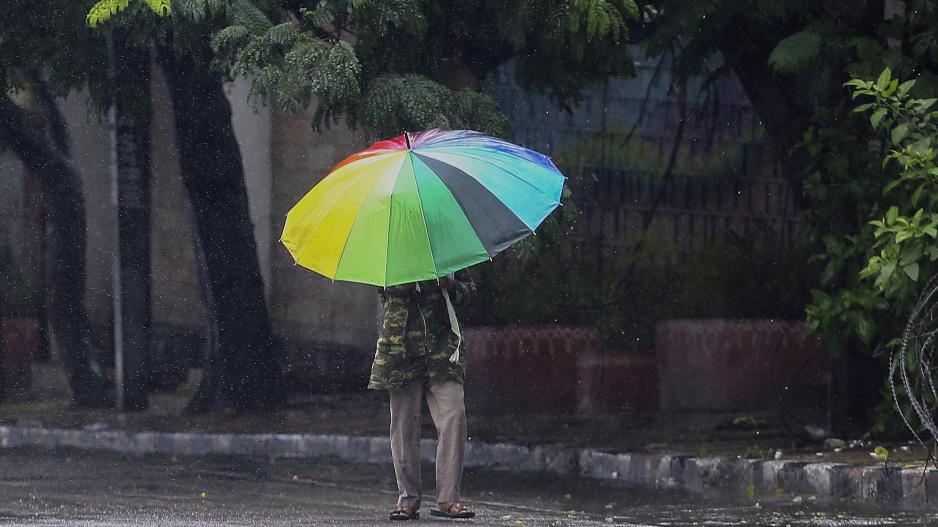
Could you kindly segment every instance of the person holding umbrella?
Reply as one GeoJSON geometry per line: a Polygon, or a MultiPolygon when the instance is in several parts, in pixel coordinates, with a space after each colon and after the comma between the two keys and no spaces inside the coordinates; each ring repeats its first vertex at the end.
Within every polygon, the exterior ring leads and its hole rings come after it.
{"type": "Polygon", "coordinates": [[[436,456],[436,486],[438,507],[430,510],[432,516],[455,518],[471,518],[476,515],[458,502],[467,434],[463,384],[466,368],[464,345],[450,327],[444,293],[451,297],[456,305],[462,304],[475,288],[468,273],[460,272],[457,279],[444,277],[438,281],[426,281],[389,287],[381,291],[383,313],[379,337],[368,388],[388,391],[390,402],[390,431],[392,458],[399,490],[397,506],[389,514],[390,520],[408,520],[418,518],[422,496],[420,461],[420,421],[422,404],[425,398],[438,433],[438,444],[436,456]]]}
{"type": "Polygon", "coordinates": [[[380,141],[342,161],[289,211],[281,240],[298,264],[331,278],[381,286],[383,318],[368,387],[390,391],[392,456],[399,489],[399,500],[389,517],[393,520],[417,520],[421,503],[419,439],[420,408],[425,397],[439,435],[436,465],[438,507],[430,510],[432,515],[450,518],[469,518],[475,515],[458,501],[466,437],[466,421],[462,385],[465,375],[465,352],[453,303],[463,301],[473,288],[465,272],[456,273],[488,259],[530,234],[558,206],[565,178],[546,155],[474,131],[434,129],[380,141]]]}

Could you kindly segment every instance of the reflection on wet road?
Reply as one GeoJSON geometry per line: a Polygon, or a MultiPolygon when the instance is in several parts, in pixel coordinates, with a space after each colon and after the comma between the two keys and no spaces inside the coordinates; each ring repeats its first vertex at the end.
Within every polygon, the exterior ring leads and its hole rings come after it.
{"type": "MultiPolygon", "coordinates": [[[[180,458],[168,456],[127,457],[104,453],[91,454],[73,451],[0,450],[0,526],[204,526],[371,525],[392,523],[384,520],[396,497],[392,467],[331,462],[229,458],[180,458]]],[[[785,498],[769,504],[717,504],[679,493],[637,491],[602,483],[574,479],[522,477],[496,473],[466,472],[465,499],[478,513],[473,525],[536,526],[652,525],[659,526],[855,526],[878,525],[907,526],[938,525],[938,513],[843,509],[822,506],[803,498],[785,498]]],[[[418,523],[444,523],[424,513],[418,523]]],[[[424,487],[432,491],[432,474],[427,471],[424,487]]],[[[424,510],[433,501],[429,495],[424,510]]]]}

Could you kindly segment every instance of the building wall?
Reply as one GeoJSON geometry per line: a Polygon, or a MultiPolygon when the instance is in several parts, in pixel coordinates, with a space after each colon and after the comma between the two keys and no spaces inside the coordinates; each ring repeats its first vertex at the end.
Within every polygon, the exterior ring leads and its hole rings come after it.
{"type": "Polygon", "coordinates": [[[225,85],[225,92],[232,108],[232,119],[234,131],[241,151],[245,178],[249,200],[249,209],[254,228],[260,268],[268,297],[270,296],[271,270],[271,255],[279,236],[273,236],[271,207],[272,189],[273,184],[271,158],[272,131],[271,111],[269,107],[259,104],[255,106],[248,101],[248,95],[251,85],[250,79],[240,77],[234,81],[225,85]]]}
{"type": "Polygon", "coordinates": [[[165,81],[158,68],[154,68],[152,79],[151,160],[151,292],[153,325],[160,326],[195,328],[201,327],[204,316],[194,250],[191,212],[175,149],[175,136],[172,107],[165,81]]]}
{"type": "MultiPolygon", "coordinates": [[[[331,343],[340,347],[373,350],[378,310],[377,295],[374,287],[333,281],[296,265],[293,259],[282,245],[278,243],[273,247],[271,308],[275,333],[289,339],[331,343]]],[[[339,125],[320,133],[311,129],[311,113],[291,114],[275,113],[273,117],[273,139],[271,152],[273,183],[271,204],[273,239],[279,240],[287,212],[305,194],[338,162],[366,145],[345,126],[339,125]]]]}

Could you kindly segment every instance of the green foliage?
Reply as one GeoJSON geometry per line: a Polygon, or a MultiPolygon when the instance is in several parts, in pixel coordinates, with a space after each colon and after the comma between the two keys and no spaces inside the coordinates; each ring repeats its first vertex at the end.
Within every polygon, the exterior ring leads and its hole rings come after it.
{"type": "Polygon", "coordinates": [[[768,60],[770,66],[779,73],[794,73],[808,65],[817,58],[821,51],[822,37],[819,33],[809,29],[805,29],[785,38],[778,43],[771,53],[768,60]]]}
{"type": "MultiPolygon", "coordinates": [[[[575,102],[582,88],[610,74],[631,72],[631,63],[620,41],[628,35],[628,22],[640,17],[634,0],[525,1],[514,5],[497,2],[474,4],[419,1],[338,0],[283,4],[258,0],[142,0],[153,12],[166,17],[175,6],[178,19],[173,22],[175,48],[196,49],[200,24],[211,29],[215,64],[232,75],[252,75],[251,99],[258,103],[271,97],[278,106],[291,112],[316,103],[314,123],[317,127],[347,117],[351,125],[362,123],[373,136],[432,124],[468,127],[499,135],[507,134],[507,121],[492,100],[455,79],[474,79],[473,86],[483,74],[513,58],[520,60],[519,76],[526,85],[543,89],[562,102],[575,102]],[[213,18],[228,22],[215,29],[213,18]],[[477,31],[481,27],[492,27],[494,31],[477,31]],[[417,108],[423,95],[425,106],[417,108]]],[[[95,28],[135,5],[129,0],[101,0],[87,12],[87,24],[95,28]]]]}
{"type": "Polygon", "coordinates": [[[228,14],[231,24],[245,27],[253,35],[261,35],[268,31],[274,24],[267,15],[256,5],[248,0],[231,0],[228,14]]]}
{"type": "Polygon", "coordinates": [[[96,2],[92,0],[79,0],[64,2],[49,0],[7,0],[0,3],[0,85],[5,93],[9,90],[29,90],[31,72],[42,72],[53,95],[61,96],[76,88],[88,88],[88,95],[97,106],[104,107],[108,98],[107,51],[104,36],[88,27],[85,22],[88,11],[96,2]]]}
{"type": "MultiPolygon", "coordinates": [[[[125,10],[129,5],[131,0],[99,0],[88,12],[86,18],[87,25],[93,28],[109,21],[115,15],[125,10]]],[[[143,3],[154,13],[161,17],[165,17],[170,15],[172,11],[172,6],[169,0],[143,0],[143,3]]]]}
{"type": "Polygon", "coordinates": [[[147,6],[156,14],[161,17],[165,17],[170,15],[172,10],[172,6],[169,0],[144,0],[147,6]]]}
{"type": "Polygon", "coordinates": [[[453,91],[440,84],[419,75],[385,75],[374,80],[363,98],[358,113],[361,117],[361,124],[378,138],[397,135],[406,130],[419,130],[432,128],[471,129],[499,137],[507,137],[509,130],[508,122],[490,97],[468,89],[453,91]]]}
{"type": "Polygon", "coordinates": [[[582,220],[581,213],[565,202],[564,215],[550,218],[528,242],[509,250],[505,256],[478,267],[479,300],[471,306],[467,319],[471,324],[580,324],[598,327],[605,343],[610,349],[654,346],[654,327],[660,321],[677,318],[792,319],[799,317],[808,298],[808,289],[814,278],[812,270],[803,265],[809,250],[797,244],[785,248],[770,231],[755,231],[746,236],[710,243],[695,251],[682,250],[651,235],[639,252],[613,260],[602,254],[600,246],[588,240],[570,238],[574,223],[582,220]],[[633,264],[632,279],[623,289],[619,280],[633,264]]]}
{"type": "Polygon", "coordinates": [[[768,459],[766,452],[761,449],[757,444],[749,444],[740,456],[744,459],[768,459]]]}
{"type": "Polygon", "coordinates": [[[201,23],[221,13],[224,13],[227,7],[227,0],[172,0],[172,4],[177,16],[196,23],[201,23]]]}
{"type": "MultiPolygon", "coordinates": [[[[938,203],[938,174],[933,143],[938,135],[938,113],[929,110],[937,99],[917,99],[909,95],[916,81],[899,82],[886,67],[875,81],[851,80],[845,84],[853,88],[852,95],[864,101],[852,111],[870,113],[870,126],[881,135],[889,149],[882,162],[887,178],[881,183],[880,196],[876,197],[870,212],[875,218],[869,219],[858,234],[842,239],[828,237],[825,241],[832,262],[849,258],[861,258],[866,264],[857,274],[871,290],[859,287],[852,293],[863,297],[861,306],[864,311],[891,306],[899,309],[895,313],[909,315],[908,307],[921,292],[921,276],[931,276],[935,272],[938,252],[935,240],[938,236],[938,211],[934,212],[938,203]]],[[[868,313],[864,316],[856,315],[852,320],[858,334],[865,342],[871,342],[873,325],[868,313]]]]}
{"type": "Polygon", "coordinates": [[[91,27],[96,27],[100,24],[109,20],[113,15],[126,9],[129,4],[130,0],[101,0],[89,10],[86,19],[86,23],[91,27]]]}
{"type": "Polygon", "coordinates": [[[381,137],[433,126],[466,127],[505,137],[509,130],[504,116],[491,99],[475,89],[482,76],[510,60],[517,60],[519,79],[528,86],[545,91],[562,103],[576,102],[581,89],[606,78],[608,74],[629,73],[632,67],[624,45],[619,42],[627,36],[627,23],[638,18],[638,9],[633,0],[527,0],[515,3],[402,0],[389,2],[375,0],[327,1],[293,4],[289,9],[257,10],[234,14],[235,5],[248,0],[234,0],[228,15],[229,26],[215,32],[212,42],[217,64],[233,75],[252,75],[254,103],[268,99],[290,112],[315,104],[314,126],[331,125],[344,115],[351,126],[361,125],[369,137],[381,137]]]}
{"type": "MultiPolygon", "coordinates": [[[[855,142],[863,148],[824,145],[816,128],[806,135],[805,146],[817,161],[819,170],[809,178],[805,188],[816,204],[809,219],[812,223],[837,216],[843,217],[816,230],[825,250],[814,258],[825,266],[819,283],[824,289],[812,290],[812,301],[806,309],[810,330],[820,333],[836,352],[849,345],[858,345],[868,350],[895,351],[901,333],[927,280],[938,272],[938,167],[935,163],[935,140],[938,135],[938,112],[932,111],[935,98],[913,96],[917,81],[900,82],[887,67],[874,80],[852,79],[845,84],[858,104],[851,113],[864,119],[848,118],[844,122],[854,122],[867,131],[854,137],[844,134],[845,125],[827,127],[824,138],[833,141],[855,142]]],[[[877,429],[880,433],[894,433],[898,421],[883,414],[892,412],[892,393],[886,391],[887,403],[880,405],[877,429]]],[[[914,371],[918,365],[908,365],[914,371]]]]}
{"type": "Polygon", "coordinates": [[[569,22],[570,30],[574,32],[584,29],[588,38],[602,38],[608,36],[617,42],[628,35],[627,23],[630,19],[634,20],[639,18],[637,5],[631,0],[622,0],[618,2],[611,2],[607,0],[569,0],[570,9],[569,22]]]}

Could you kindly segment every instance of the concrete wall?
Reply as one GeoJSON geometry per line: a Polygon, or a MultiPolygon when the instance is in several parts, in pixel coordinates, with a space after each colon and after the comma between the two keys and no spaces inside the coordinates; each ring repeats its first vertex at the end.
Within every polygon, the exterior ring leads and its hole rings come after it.
{"type": "Polygon", "coordinates": [[[151,279],[152,313],[154,325],[197,328],[202,326],[204,316],[194,252],[191,213],[186,192],[182,182],[179,164],[176,155],[174,126],[171,101],[162,75],[158,69],[154,69],[152,80],[151,157],[151,279]]]}
{"type": "MultiPolygon", "coordinates": [[[[375,287],[332,281],[298,266],[283,246],[277,242],[272,255],[272,282],[271,307],[275,333],[291,340],[308,340],[365,350],[373,350],[377,327],[378,303],[375,287]]],[[[271,201],[273,240],[279,240],[287,211],[340,160],[367,145],[344,126],[338,126],[320,133],[311,129],[311,113],[291,115],[276,112],[273,117],[273,137],[271,153],[273,181],[272,203],[271,201]]]]}
{"type": "Polygon", "coordinates": [[[246,184],[249,197],[249,207],[257,243],[259,263],[268,298],[270,294],[271,270],[271,255],[279,236],[273,236],[271,221],[272,171],[271,160],[271,112],[269,107],[259,105],[255,109],[248,101],[248,95],[251,85],[249,78],[240,77],[235,81],[225,85],[225,92],[232,106],[232,118],[235,135],[241,149],[246,184]]]}

